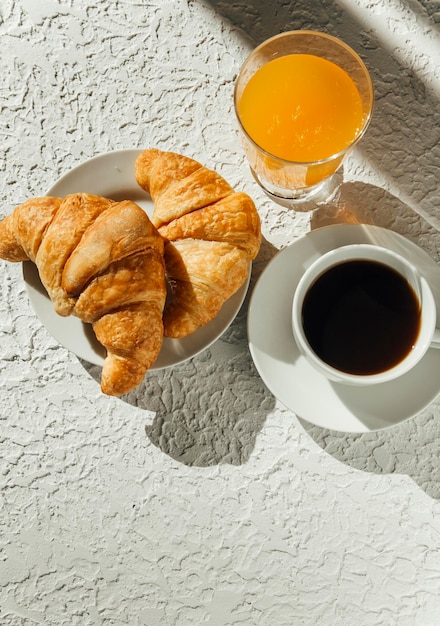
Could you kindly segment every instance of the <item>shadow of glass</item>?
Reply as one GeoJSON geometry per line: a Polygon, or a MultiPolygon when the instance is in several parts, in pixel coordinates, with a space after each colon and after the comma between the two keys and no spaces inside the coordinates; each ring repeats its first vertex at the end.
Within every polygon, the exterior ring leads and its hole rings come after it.
{"type": "MultiPolygon", "coordinates": [[[[236,318],[220,339],[199,355],[172,368],[149,371],[141,385],[120,399],[138,408],[154,412],[153,422],[145,426],[146,435],[153,444],[175,460],[186,465],[204,467],[220,464],[240,465],[247,461],[254,448],[257,436],[264,424],[267,414],[274,408],[275,400],[264,385],[255,368],[248,348],[246,324],[248,307],[252,288],[264,267],[277,251],[269,242],[263,240],[259,255],[254,263],[248,294],[236,318]]],[[[101,368],[82,362],[83,367],[98,383],[101,375],[101,368]]]]}
{"type": "MultiPolygon", "coordinates": [[[[325,451],[343,463],[364,471],[379,473],[398,473],[408,475],[432,498],[440,499],[440,425],[437,418],[440,413],[440,398],[436,398],[430,406],[406,421],[386,429],[373,432],[357,434],[336,432],[313,425],[302,419],[300,421],[307,432],[325,451]]],[[[409,207],[391,194],[372,185],[355,182],[342,185],[338,199],[331,205],[321,207],[311,216],[311,228],[315,229],[336,223],[359,223],[376,225],[398,232],[421,247],[437,262],[440,258],[440,232],[409,207]]],[[[433,285],[438,301],[440,297],[440,284],[433,285]]],[[[434,376],[438,376],[438,372],[433,372],[434,376]]]]}
{"type": "Polygon", "coordinates": [[[388,191],[371,184],[356,181],[344,183],[340,186],[338,193],[331,203],[318,207],[311,216],[310,225],[312,230],[325,226],[340,223],[369,224],[389,229],[402,235],[423,249],[436,261],[440,261],[440,232],[421,215],[388,191]]]}
{"type": "MultiPolygon", "coordinates": [[[[255,0],[251,3],[246,0],[236,0],[232,2],[225,0],[205,0],[206,4],[211,5],[215,11],[245,33],[256,46],[266,39],[283,31],[298,29],[317,29],[319,24],[322,28],[329,24],[329,7],[324,4],[315,2],[311,3],[303,3],[283,2],[279,0],[275,2],[267,2],[267,0],[255,0]]],[[[331,8],[331,17],[336,23],[340,23],[344,11],[335,2],[331,8]]]]}

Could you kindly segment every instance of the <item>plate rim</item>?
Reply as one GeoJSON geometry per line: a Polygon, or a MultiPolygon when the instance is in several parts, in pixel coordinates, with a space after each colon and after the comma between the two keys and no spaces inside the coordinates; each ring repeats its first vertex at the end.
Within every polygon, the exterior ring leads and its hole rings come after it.
{"type": "MultiPolygon", "coordinates": [[[[154,370],[168,369],[193,358],[208,348],[220,338],[227,330],[239,313],[247,294],[251,278],[252,266],[252,261],[249,267],[248,276],[241,287],[224,303],[217,316],[213,320],[203,327],[198,328],[193,334],[181,339],[175,339],[164,337],[161,351],[155,362],[149,369],[154,370]]],[[[22,263],[22,273],[30,303],[39,320],[49,333],[58,343],[81,359],[95,365],[102,367],[105,356],[105,350],[94,337],[87,341],[93,348],[85,350],[72,345],[71,341],[62,339],[59,332],[53,332],[53,328],[47,320],[56,316],[60,318],[57,322],[64,321],[74,328],[79,328],[86,323],[73,316],[65,318],[58,316],[54,311],[42,312],[39,302],[42,297],[51,302],[40,281],[40,285],[35,289],[29,284],[28,279],[32,272],[27,264],[22,263]]],[[[62,190],[63,186],[69,187],[69,179],[77,176],[83,168],[103,167],[104,162],[118,161],[122,159],[121,168],[128,167],[127,160],[133,160],[145,150],[141,148],[128,148],[101,152],[77,164],[54,181],[43,195],[58,195],[58,189],[62,190]]],[[[136,182],[133,168],[133,176],[131,188],[135,191],[134,195],[145,195],[145,203],[153,204],[151,198],[136,182]]],[[[77,189],[59,194],[59,197],[82,191],[77,189]]],[[[105,192],[98,194],[105,196],[105,192]]],[[[145,206],[141,206],[148,213],[145,206]]],[[[111,197],[110,193],[105,197],[111,197]]]]}

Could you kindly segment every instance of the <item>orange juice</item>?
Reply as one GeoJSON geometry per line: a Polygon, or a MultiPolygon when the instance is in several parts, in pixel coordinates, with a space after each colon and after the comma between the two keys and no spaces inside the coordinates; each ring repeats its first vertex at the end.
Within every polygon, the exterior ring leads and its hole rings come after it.
{"type": "Polygon", "coordinates": [[[262,66],[249,80],[238,103],[238,112],[245,130],[255,143],[272,155],[285,160],[304,163],[324,160],[342,151],[350,145],[362,130],[364,111],[359,91],[350,76],[336,64],[316,55],[295,53],[277,58],[262,66]]]}

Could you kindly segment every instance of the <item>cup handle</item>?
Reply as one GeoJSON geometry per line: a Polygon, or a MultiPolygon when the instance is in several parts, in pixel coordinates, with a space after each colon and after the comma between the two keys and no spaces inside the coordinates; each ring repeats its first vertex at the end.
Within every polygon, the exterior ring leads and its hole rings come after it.
{"type": "Polygon", "coordinates": [[[440,349],[440,328],[436,328],[432,339],[430,347],[440,349]]]}

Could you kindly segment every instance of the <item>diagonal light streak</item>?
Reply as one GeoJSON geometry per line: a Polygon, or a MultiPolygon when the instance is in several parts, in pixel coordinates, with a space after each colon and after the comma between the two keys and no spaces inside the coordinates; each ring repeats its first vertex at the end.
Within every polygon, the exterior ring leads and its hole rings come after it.
{"type": "MultiPolygon", "coordinates": [[[[375,36],[382,47],[390,52],[398,60],[401,65],[408,67],[424,82],[426,88],[431,90],[440,99],[440,35],[436,26],[427,15],[423,16],[411,9],[412,0],[405,3],[400,0],[395,0],[368,2],[361,0],[336,0],[341,8],[352,15],[364,28],[375,36]]],[[[417,9],[421,9],[422,5],[417,2],[417,9]]]]}

